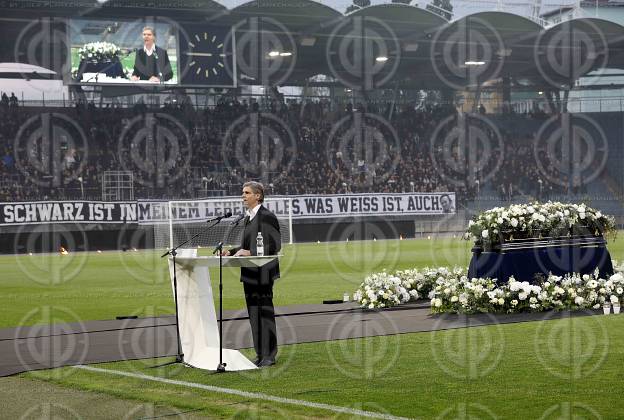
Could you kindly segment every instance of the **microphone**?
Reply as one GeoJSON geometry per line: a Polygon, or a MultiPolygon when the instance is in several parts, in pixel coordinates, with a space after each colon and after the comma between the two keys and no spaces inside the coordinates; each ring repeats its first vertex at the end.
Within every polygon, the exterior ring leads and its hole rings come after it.
{"type": "Polygon", "coordinates": [[[223,242],[219,242],[216,247],[213,251],[212,253],[213,255],[219,251],[222,251],[223,247],[223,242]]]}
{"type": "Polygon", "coordinates": [[[210,219],[207,220],[206,223],[210,223],[216,221],[220,221],[223,219],[228,218],[232,216],[232,212],[228,212],[221,216],[220,216],[210,219]]]}
{"type": "Polygon", "coordinates": [[[242,214],[241,214],[233,221],[231,223],[232,226],[237,226],[240,222],[240,221],[244,219],[245,215],[244,213],[242,214]]]}

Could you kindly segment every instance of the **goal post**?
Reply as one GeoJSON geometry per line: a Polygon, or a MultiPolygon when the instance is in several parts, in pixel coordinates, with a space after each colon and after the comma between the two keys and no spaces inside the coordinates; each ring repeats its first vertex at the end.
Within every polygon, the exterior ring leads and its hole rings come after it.
{"type": "MultiPolygon", "coordinates": [[[[235,226],[231,225],[238,215],[244,214],[244,207],[240,197],[221,197],[201,200],[194,200],[172,201],[167,202],[167,210],[166,222],[154,225],[155,248],[172,248],[198,234],[196,238],[187,243],[183,248],[191,248],[214,247],[221,242],[228,246],[240,244],[244,226],[242,222],[235,226]],[[223,220],[218,224],[210,228],[206,222],[211,219],[228,213],[232,212],[232,217],[223,220]]],[[[271,197],[265,199],[263,205],[269,209],[277,216],[280,227],[282,244],[293,244],[292,212],[291,199],[287,197],[271,197]]]]}

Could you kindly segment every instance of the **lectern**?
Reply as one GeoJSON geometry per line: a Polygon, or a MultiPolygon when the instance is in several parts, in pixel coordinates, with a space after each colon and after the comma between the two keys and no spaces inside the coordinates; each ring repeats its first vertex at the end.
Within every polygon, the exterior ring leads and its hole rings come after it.
{"type": "MultiPolygon", "coordinates": [[[[209,267],[219,267],[219,256],[197,256],[197,249],[179,249],[176,257],[177,267],[177,285],[180,341],[185,362],[195,367],[208,370],[216,370],[219,363],[219,353],[220,347],[218,326],[209,271],[209,267]]],[[[277,256],[253,256],[249,257],[222,257],[223,267],[260,267],[278,258],[277,256]]],[[[224,348],[223,353],[223,362],[227,364],[227,371],[258,369],[253,363],[238,351],[224,348]]],[[[169,257],[169,269],[173,288],[173,259],[169,257]]]]}

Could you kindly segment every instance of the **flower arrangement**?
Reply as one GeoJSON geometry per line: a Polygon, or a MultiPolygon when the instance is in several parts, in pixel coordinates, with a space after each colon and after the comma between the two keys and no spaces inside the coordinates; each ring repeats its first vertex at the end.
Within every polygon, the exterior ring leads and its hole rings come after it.
{"type": "Polygon", "coordinates": [[[592,274],[571,274],[564,276],[549,275],[536,284],[521,282],[511,278],[507,284],[498,285],[493,279],[467,278],[465,269],[457,268],[451,269],[446,267],[404,270],[391,273],[379,273],[368,276],[355,293],[354,299],[359,302],[361,307],[370,309],[390,307],[429,297],[432,313],[512,313],[572,309],[598,309],[606,302],[616,305],[624,304],[624,266],[618,266],[614,260],[615,274],[607,278],[600,278],[597,270],[592,274]]]}
{"type": "Polygon", "coordinates": [[[354,295],[354,299],[361,303],[361,307],[370,309],[390,307],[407,302],[411,299],[411,295],[403,285],[403,281],[395,275],[385,272],[369,275],[364,281],[354,295]]]}
{"type": "Polygon", "coordinates": [[[464,273],[466,271],[458,268],[451,270],[445,267],[439,268],[433,268],[401,270],[390,273],[385,272],[372,274],[365,278],[363,282],[354,294],[354,300],[358,301],[363,308],[372,309],[390,307],[428,297],[436,282],[449,277],[454,273],[456,275],[464,273]]]}
{"type": "Polygon", "coordinates": [[[543,234],[551,236],[566,236],[571,233],[588,233],[596,235],[616,234],[614,217],[604,215],[599,211],[584,204],[567,204],[550,201],[546,203],[535,202],[527,204],[512,205],[508,207],[497,207],[483,212],[476,216],[470,221],[464,238],[473,240],[486,247],[493,247],[505,241],[521,238],[537,238],[543,234]]]}
{"type": "Polygon", "coordinates": [[[432,312],[437,313],[449,312],[458,313],[497,312],[504,303],[504,295],[500,290],[496,288],[496,283],[488,279],[469,279],[464,275],[459,276],[455,275],[448,278],[438,280],[435,287],[430,294],[432,312]]]}
{"type": "Polygon", "coordinates": [[[117,59],[121,53],[121,49],[112,43],[106,42],[95,42],[91,43],[88,43],[78,50],[78,53],[81,60],[94,61],[110,60],[117,59]]]}

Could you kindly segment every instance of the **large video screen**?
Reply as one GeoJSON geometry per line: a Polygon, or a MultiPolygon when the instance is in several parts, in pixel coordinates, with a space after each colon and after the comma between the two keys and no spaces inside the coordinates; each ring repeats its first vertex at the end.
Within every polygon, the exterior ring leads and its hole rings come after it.
{"type": "Polygon", "coordinates": [[[180,80],[179,67],[179,43],[177,26],[171,23],[152,19],[128,21],[110,20],[75,19],[71,21],[69,34],[71,49],[71,80],[75,83],[91,83],[106,84],[115,83],[140,84],[178,84],[180,80]]]}

